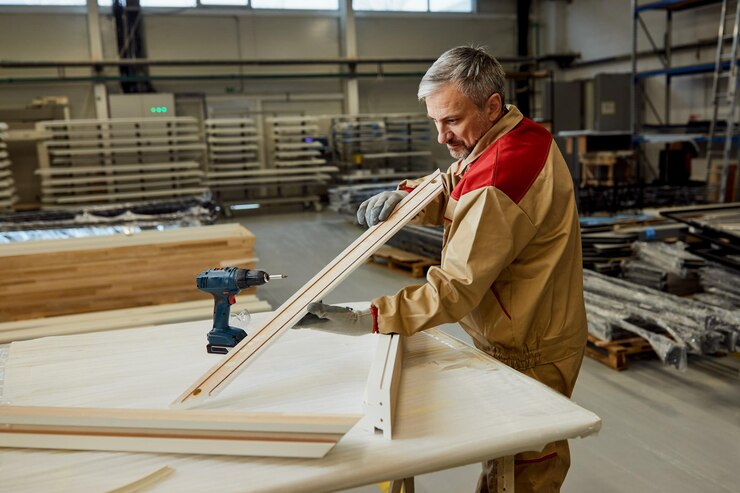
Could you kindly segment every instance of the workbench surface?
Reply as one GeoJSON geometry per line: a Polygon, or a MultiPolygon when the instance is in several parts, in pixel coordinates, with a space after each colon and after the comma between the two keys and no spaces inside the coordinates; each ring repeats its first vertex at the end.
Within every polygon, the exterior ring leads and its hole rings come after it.
{"type": "MultiPolygon", "coordinates": [[[[367,432],[359,422],[323,459],[286,459],[139,453],[77,452],[48,450],[0,449],[0,483],[3,492],[30,491],[106,491],[131,483],[166,465],[176,472],[150,487],[147,491],[287,492],[330,491],[426,473],[540,448],[550,441],[593,434],[600,428],[600,418],[555,392],[437,329],[407,339],[393,441],[367,432]]],[[[165,408],[219,359],[205,352],[205,335],[212,323],[207,321],[39,339],[12,344],[6,366],[2,401],[17,405],[143,408],[165,408]]],[[[362,397],[375,345],[374,335],[351,337],[303,329],[289,331],[207,405],[214,408],[277,412],[362,413],[362,397]]],[[[260,324],[269,314],[252,314],[252,324],[260,324]]]]}

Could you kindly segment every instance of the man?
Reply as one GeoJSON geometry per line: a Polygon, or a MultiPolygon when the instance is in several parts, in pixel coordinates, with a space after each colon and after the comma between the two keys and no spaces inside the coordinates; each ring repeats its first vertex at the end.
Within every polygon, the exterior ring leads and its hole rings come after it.
{"type": "MultiPolygon", "coordinates": [[[[445,225],[441,266],[429,268],[426,284],[406,287],[393,296],[382,296],[373,300],[370,310],[354,312],[344,307],[313,303],[301,326],[360,333],[375,331],[408,335],[446,323],[457,322],[470,334],[479,349],[570,397],[582,362],[587,333],[583,296],[581,243],[572,179],[562,156],[548,131],[525,117],[513,106],[504,106],[505,73],[498,62],[479,48],[459,47],[445,52],[425,74],[417,91],[438,131],[438,143],[445,144],[456,161],[443,176],[444,193],[422,212],[416,222],[445,225]]],[[[567,440],[548,444],[542,452],[522,453],[515,457],[515,492],[559,492],[570,464],[567,440]]],[[[418,182],[404,181],[395,192],[384,192],[363,203],[358,211],[358,222],[371,226],[387,218],[395,206],[418,182]]],[[[478,487],[479,492],[496,491],[495,479],[490,462],[485,464],[478,487]]]]}

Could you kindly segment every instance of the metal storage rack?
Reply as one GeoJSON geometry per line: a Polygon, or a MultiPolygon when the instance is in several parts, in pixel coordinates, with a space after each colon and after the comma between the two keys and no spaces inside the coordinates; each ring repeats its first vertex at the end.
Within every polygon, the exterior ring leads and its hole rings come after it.
{"type": "Polygon", "coordinates": [[[179,197],[192,197],[200,195],[207,190],[203,185],[202,159],[205,149],[197,120],[189,117],[162,117],[146,119],[133,118],[53,121],[39,122],[36,128],[50,137],[38,145],[39,167],[36,173],[41,176],[43,209],[78,207],[93,205],[179,197]]]}
{"type": "Polygon", "coordinates": [[[8,128],[7,124],[0,122],[0,211],[7,211],[12,209],[13,205],[17,202],[18,198],[16,194],[15,184],[10,167],[11,163],[8,151],[8,147],[6,142],[7,134],[6,132],[8,128]]]}
{"type": "MultiPolygon", "coordinates": [[[[632,68],[633,86],[631,106],[631,125],[639,172],[641,168],[640,163],[645,161],[644,145],[651,143],[666,144],[677,142],[691,142],[700,147],[717,141],[724,143],[726,138],[722,136],[708,137],[709,129],[700,127],[694,128],[673,124],[671,116],[671,83],[673,78],[678,77],[713,73],[736,64],[737,60],[722,59],[712,62],[678,66],[673,65],[672,26],[674,14],[701,7],[713,5],[721,6],[723,10],[718,16],[721,28],[725,20],[724,11],[727,7],[728,0],[665,0],[642,3],[632,0],[633,23],[632,36],[632,68]],[[640,25],[645,32],[653,50],[660,57],[662,68],[642,71],[638,70],[637,62],[638,54],[638,33],[640,25]],[[651,12],[662,12],[665,16],[664,47],[658,47],[643,20],[643,16],[651,12]],[[653,77],[665,77],[665,92],[662,111],[657,108],[644,92],[643,82],[653,77]],[[642,102],[647,107],[659,124],[649,127],[644,124],[645,118],[642,102]]],[[[718,55],[724,43],[732,39],[723,35],[724,31],[718,28],[718,55]]],[[[707,166],[707,190],[711,192],[714,179],[711,168],[707,166]]],[[[728,139],[738,142],[737,128],[728,139]]]]}
{"type": "Polygon", "coordinates": [[[331,137],[333,161],[342,170],[338,180],[348,183],[413,177],[422,175],[431,170],[431,152],[428,147],[432,137],[430,123],[424,114],[368,114],[366,115],[343,115],[333,118],[331,122],[331,137]]]}

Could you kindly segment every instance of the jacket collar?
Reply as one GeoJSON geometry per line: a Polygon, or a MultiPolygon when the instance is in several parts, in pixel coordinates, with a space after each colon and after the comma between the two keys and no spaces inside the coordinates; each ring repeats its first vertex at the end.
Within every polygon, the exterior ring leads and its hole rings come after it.
{"type": "Polygon", "coordinates": [[[458,170],[458,175],[462,175],[469,165],[477,160],[480,156],[491,144],[510,131],[519,124],[524,117],[518,109],[513,105],[506,105],[507,111],[480,139],[476,144],[470,155],[461,161],[458,170]]]}

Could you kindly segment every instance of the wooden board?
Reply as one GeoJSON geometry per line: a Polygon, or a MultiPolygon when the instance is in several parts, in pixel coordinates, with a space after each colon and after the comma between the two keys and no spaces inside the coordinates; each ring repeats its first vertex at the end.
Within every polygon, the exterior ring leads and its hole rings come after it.
{"type": "Polygon", "coordinates": [[[219,225],[158,231],[146,231],[130,235],[115,235],[96,237],[33,241],[0,245],[0,259],[4,274],[14,279],[13,283],[0,284],[0,321],[10,321],[159,304],[209,299],[195,287],[195,278],[200,271],[210,268],[227,266],[222,263],[239,259],[238,267],[253,268],[256,260],[254,256],[254,235],[238,224],[219,225]]]}
{"type": "Polygon", "coordinates": [[[207,373],[199,379],[176,400],[172,405],[192,404],[217,394],[244,369],[250,358],[267,348],[282,332],[291,327],[304,315],[308,304],[319,299],[345,278],[376,250],[422,210],[430,202],[442,192],[441,172],[437,171],[410,193],[396,208],[388,219],[369,229],[341,253],[333,261],[293,295],[276,311],[275,316],[252,337],[244,340],[207,373]]]}
{"type": "Polygon", "coordinates": [[[150,409],[120,409],[61,407],[6,406],[0,406],[0,447],[164,453],[317,458],[323,457],[360,418],[360,416],[332,415],[319,416],[213,411],[194,411],[150,409]]]}
{"type": "MultiPolygon", "coordinates": [[[[86,313],[0,323],[0,344],[10,342],[44,337],[123,329],[135,327],[162,325],[195,320],[207,320],[212,318],[214,303],[209,295],[206,299],[177,303],[172,303],[115,310],[98,311],[86,313]]],[[[254,295],[240,296],[231,308],[231,314],[238,314],[244,309],[250,314],[268,311],[272,309],[269,303],[260,300],[254,295]]]]}

